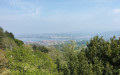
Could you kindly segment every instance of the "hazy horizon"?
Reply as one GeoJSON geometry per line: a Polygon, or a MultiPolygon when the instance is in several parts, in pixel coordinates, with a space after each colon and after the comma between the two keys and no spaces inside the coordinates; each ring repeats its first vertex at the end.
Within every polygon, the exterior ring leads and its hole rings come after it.
{"type": "Polygon", "coordinates": [[[79,32],[100,32],[104,32],[111,31],[120,30],[120,0],[58,0],[60,1],[56,0],[0,0],[0,26],[4,28],[4,29],[14,33],[15,34],[35,34],[56,33],[60,33],[79,32]]]}

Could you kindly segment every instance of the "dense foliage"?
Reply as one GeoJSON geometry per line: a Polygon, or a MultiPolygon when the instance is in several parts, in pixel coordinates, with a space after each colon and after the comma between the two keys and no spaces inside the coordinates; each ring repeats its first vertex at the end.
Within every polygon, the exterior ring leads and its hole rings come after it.
{"type": "Polygon", "coordinates": [[[10,32],[10,33],[6,31],[4,31],[1,27],[0,30],[0,49],[1,47],[0,54],[0,75],[57,75],[56,65],[54,61],[53,61],[49,55],[50,54],[45,54],[49,51],[48,50],[46,47],[40,46],[38,48],[34,49],[35,48],[30,45],[27,45],[22,42],[21,40],[15,39],[14,35],[10,32]]]}
{"type": "Polygon", "coordinates": [[[116,39],[115,36],[108,41],[106,41],[101,37],[96,36],[90,40],[90,41],[87,45],[87,47],[82,47],[82,50],[74,41],[70,41],[69,43],[62,45],[59,47],[58,48],[41,46],[37,45],[29,45],[25,44],[20,40],[16,39],[13,34],[3,30],[4,29],[0,28],[0,75],[120,75],[120,38],[116,39]]]}

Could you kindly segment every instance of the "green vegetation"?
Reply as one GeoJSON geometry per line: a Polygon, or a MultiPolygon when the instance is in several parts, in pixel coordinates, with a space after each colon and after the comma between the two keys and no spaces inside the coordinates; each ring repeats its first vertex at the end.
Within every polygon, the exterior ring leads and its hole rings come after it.
{"type": "Polygon", "coordinates": [[[90,40],[90,41],[87,45],[87,47],[82,47],[82,49],[73,41],[71,41],[68,43],[60,46],[60,49],[52,47],[39,46],[35,45],[28,45],[24,44],[21,40],[15,39],[14,35],[13,34],[3,30],[4,29],[0,28],[0,75],[120,75],[120,38],[118,39],[115,38],[115,36],[108,41],[106,41],[101,37],[96,36],[90,40]]]}

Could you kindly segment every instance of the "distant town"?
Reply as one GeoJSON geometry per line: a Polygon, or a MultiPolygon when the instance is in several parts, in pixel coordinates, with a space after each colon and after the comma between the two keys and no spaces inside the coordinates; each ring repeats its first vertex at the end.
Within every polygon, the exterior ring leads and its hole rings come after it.
{"type": "Polygon", "coordinates": [[[54,45],[58,45],[63,44],[71,40],[75,41],[76,42],[83,42],[84,40],[88,40],[92,37],[91,36],[85,35],[84,36],[78,35],[64,34],[51,34],[43,35],[33,34],[35,35],[31,34],[33,35],[19,35],[15,37],[23,41],[24,41],[25,44],[29,44],[42,45],[47,46],[54,45]]]}
{"type": "Polygon", "coordinates": [[[65,43],[67,41],[59,40],[44,40],[40,41],[26,41],[23,43],[28,44],[43,45],[46,46],[52,45],[56,45],[65,43]]]}
{"type": "MultiPolygon", "coordinates": [[[[96,36],[96,34],[92,34],[92,35],[89,33],[56,33],[54,34],[29,34],[25,35],[27,34],[16,35],[16,39],[17,38],[21,40],[26,44],[29,44],[42,45],[46,46],[53,45],[63,44],[71,40],[73,40],[79,44],[82,45],[80,44],[85,44],[87,40],[88,41],[94,36],[96,36]]],[[[115,35],[116,37],[117,38],[118,38],[120,33],[117,32],[119,31],[110,31],[112,32],[107,32],[98,34],[98,36],[100,36],[101,37],[102,35],[105,40],[110,40],[107,38],[110,38],[115,35]]]]}

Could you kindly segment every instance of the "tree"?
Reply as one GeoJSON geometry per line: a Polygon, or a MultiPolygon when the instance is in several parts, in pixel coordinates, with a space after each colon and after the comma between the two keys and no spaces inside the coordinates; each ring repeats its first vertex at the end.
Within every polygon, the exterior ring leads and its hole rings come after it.
{"type": "Polygon", "coordinates": [[[105,70],[105,75],[113,75],[113,66],[108,63],[106,63],[105,70]]]}
{"type": "Polygon", "coordinates": [[[14,39],[14,40],[17,45],[17,46],[21,46],[25,43],[23,41],[16,39],[14,39]]]}
{"type": "Polygon", "coordinates": [[[8,61],[6,57],[5,56],[5,52],[2,50],[0,50],[0,75],[5,75],[9,74],[9,70],[7,68],[8,65],[7,64],[8,61]]]}
{"type": "MultiPolygon", "coordinates": [[[[71,75],[77,75],[77,62],[78,62],[76,53],[75,49],[76,51],[76,43],[74,41],[70,41],[69,43],[64,45],[63,50],[64,50],[67,62],[67,66],[65,70],[67,70],[69,71],[67,72],[71,75]],[[68,69],[69,69],[70,70],[68,70],[68,69]]],[[[66,73],[65,72],[65,74],[66,74],[66,73]]]]}
{"type": "Polygon", "coordinates": [[[13,39],[9,38],[10,37],[6,37],[2,39],[2,41],[3,39],[2,44],[4,48],[8,48],[12,50],[13,48],[17,47],[17,46],[13,39]]]}
{"type": "Polygon", "coordinates": [[[87,60],[84,50],[85,49],[81,50],[79,54],[78,55],[78,66],[77,67],[78,75],[94,75],[94,73],[92,69],[93,69],[92,63],[91,65],[88,59],[87,60]]]}
{"type": "Polygon", "coordinates": [[[0,48],[2,48],[2,39],[4,35],[3,32],[3,30],[0,26],[0,48]]]}
{"type": "Polygon", "coordinates": [[[40,50],[41,52],[48,53],[50,51],[47,47],[38,45],[37,47],[37,45],[33,45],[32,49],[33,47],[33,50],[40,50]]]}
{"type": "Polygon", "coordinates": [[[60,73],[60,59],[58,58],[57,57],[56,62],[58,73],[60,73]]]}

